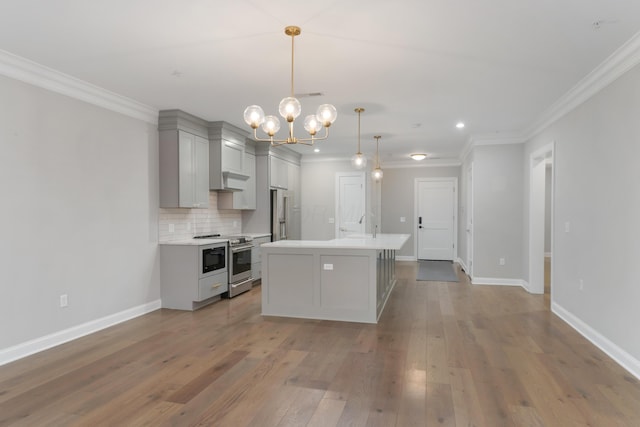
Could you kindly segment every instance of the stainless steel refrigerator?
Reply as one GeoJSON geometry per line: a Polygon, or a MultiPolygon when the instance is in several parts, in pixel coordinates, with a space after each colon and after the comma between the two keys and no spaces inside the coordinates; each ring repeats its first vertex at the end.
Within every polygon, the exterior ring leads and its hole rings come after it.
{"type": "Polygon", "coordinates": [[[290,203],[291,199],[291,195],[288,191],[279,189],[271,189],[271,231],[272,241],[283,240],[287,240],[289,231],[291,214],[291,208],[290,203]]]}

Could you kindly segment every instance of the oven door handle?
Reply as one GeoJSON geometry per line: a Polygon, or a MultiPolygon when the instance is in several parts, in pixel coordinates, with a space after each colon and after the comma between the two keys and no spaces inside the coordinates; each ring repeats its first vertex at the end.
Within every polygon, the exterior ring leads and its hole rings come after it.
{"type": "Polygon", "coordinates": [[[231,247],[230,249],[232,253],[236,253],[242,251],[249,250],[253,248],[253,245],[245,245],[241,246],[231,247]]]}

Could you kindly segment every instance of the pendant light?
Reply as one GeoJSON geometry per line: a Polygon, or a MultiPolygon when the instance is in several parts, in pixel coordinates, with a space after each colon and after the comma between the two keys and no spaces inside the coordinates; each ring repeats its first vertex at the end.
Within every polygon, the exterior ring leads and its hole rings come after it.
{"type": "Polygon", "coordinates": [[[360,119],[361,113],[366,110],[363,108],[359,107],[354,110],[358,115],[358,139],[357,152],[351,159],[351,163],[354,168],[358,169],[362,169],[366,166],[367,160],[365,156],[361,152],[360,147],[361,149],[360,140],[360,119]]]}
{"type": "Polygon", "coordinates": [[[287,26],[284,33],[291,38],[291,87],[290,96],[283,98],[279,105],[279,113],[286,121],[288,125],[288,137],[284,139],[275,139],[274,136],[280,128],[280,121],[275,115],[264,116],[264,109],[257,105],[251,105],[244,110],[244,120],[253,130],[253,136],[256,141],[266,141],[275,146],[283,144],[298,144],[313,145],[315,141],[326,139],[328,135],[328,129],[335,120],[337,116],[336,108],[330,104],[324,104],[319,106],[315,115],[308,115],[304,121],[304,128],[311,136],[307,138],[299,138],[294,135],[294,120],[301,114],[301,104],[294,96],[294,38],[302,33],[300,27],[294,26],[287,26]],[[261,138],[256,134],[259,126],[269,138],[261,138]],[[316,136],[323,127],[325,131],[324,136],[316,136]]]}
{"type": "Polygon", "coordinates": [[[376,166],[374,170],[372,172],[372,177],[375,181],[379,181],[381,180],[383,176],[383,172],[381,168],[380,169],[379,158],[379,139],[382,137],[379,135],[373,136],[376,140],[376,166]]]}

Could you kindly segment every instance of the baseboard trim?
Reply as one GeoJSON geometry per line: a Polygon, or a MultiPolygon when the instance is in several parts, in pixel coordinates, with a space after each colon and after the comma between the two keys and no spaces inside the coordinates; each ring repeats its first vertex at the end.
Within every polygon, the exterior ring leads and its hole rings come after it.
{"type": "Polygon", "coordinates": [[[563,320],[584,337],[614,360],[616,362],[639,380],[640,380],[640,361],[609,340],[572,313],[553,301],[551,307],[552,312],[563,320]]]}
{"type": "Polygon", "coordinates": [[[59,345],[79,338],[112,326],[156,310],[161,308],[161,300],[157,300],[144,304],[94,320],[63,330],[32,340],[4,349],[0,350],[0,366],[59,345]]]}
{"type": "Polygon", "coordinates": [[[474,285],[484,285],[507,286],[518,286],[523,288],[529,292],[528,284],[525,280],[519,279],[492,278],[477,277],[472,277],[471,282],[474,285]]]}
{"type": "Polygon", "coordinates": [[[455,261],[456,262],[460,265],[463,271],[468,275],[469,275],[469,273],[466,265],[462,259],[458,257],[455,261]]]}
{"type": "Polygon", "coordinates": [[[397,256],[394,258],[398,261],[417,261],[417,258],[414,256],[397,256]]]}

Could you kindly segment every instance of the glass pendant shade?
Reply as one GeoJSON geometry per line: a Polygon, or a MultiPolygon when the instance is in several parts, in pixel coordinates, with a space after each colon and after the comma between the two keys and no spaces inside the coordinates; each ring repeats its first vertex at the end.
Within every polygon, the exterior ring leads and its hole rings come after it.
{"type": "Polygon", "coordinates": [[[319,106],[316,114],[317,118],[322,124],[324,127],[328,127],[336,120],[337,116],[337,110],[333,105],[329,104],[324,104],[319,106]]]}
{"type": "Polygon", "coordinates": [[[287,120],[287,122],[292,122],[300,115],[301,111],[301,104],[296,98],[292,97],[283,98],[279,105],[279,112],[281,116],[287,120]]]}
{"type": "Polygon", "coordinates": [[[256,105],[251,105],[245,109],[244,114],[244,121],[254,129],[256,129],[264,122],[265,118],[264,111],[260,106],[256,105]]]}
{"type": "Polygon", "coordinates": [[[367,162],[367,158],[361,153],[358,153],[351,157],[351,163],[354,168],[358,169],[362,169],[366,167],[367,162]]]}
{"type": "Polygon", "coordinates": [[[322,129],[322,123],[318,121],[315,115],[307,115],[304,121],[304,127],[307,132],[311,135],[314,135],[322,129]]]}
{"type": "Polygon", "coordinates": [[[262,124],[262,130],[271,137],[275,135],[275,133],[277,133],[280,128],[280,122],[278,118],[275,116],[271,115],[266,117],[265,117],[264,121],[262,124]]]}
{"type": "Polygon", "coordinates": [[[377,181],[381,180],[383,177],[383,172],[381,168],[378,167],[372,171],[372,178],[377,181]]]}

